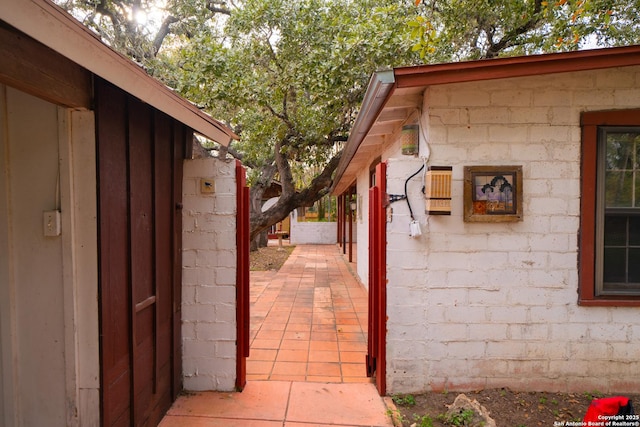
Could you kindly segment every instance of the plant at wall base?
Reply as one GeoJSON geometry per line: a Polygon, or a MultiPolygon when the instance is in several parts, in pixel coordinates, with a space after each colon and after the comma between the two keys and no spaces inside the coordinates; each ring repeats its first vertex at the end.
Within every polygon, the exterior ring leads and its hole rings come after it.
{"type": "Polygon", "coordinates": [[[596,390],[591,392],[586,392],[585,391],[584,396],[590,400],[591,400],[604,397],[604,395],[603,393],[596,390]]]}
{"type": "Polygon", "coordinates": [[[433,422],[432,418],[428,415],[424,415],[422,416],[415,414],[414,415],[414,424],[411,426],[415,425],[417,427],[433,427],[433,422]]]}
{"type": "Polygon", "coordinates": [[[441,414],[437,416],[438,420],[450,425],[457,427],[464,427],[469,425],[473,418],[475,414],[473,410],[469,409],[465,409],[458,413],[448,414],[441,414]]]}
{"type": "Polygon", "coordinates": [[[396,404],[400,406],[411,407],[411,406],[415,406],[416,402],[415,398],[413,395],[409,394],[407,395],[396,395],[392,396],[392,401],[396,404]]]}
{"type": "Polygon", "coordinates": [[[402,413],[398,410],[387,409],[386,414],[386,415],[394,421],[394,425],[404,425],[404,424],[409,421],[402,415],[402,413]]]}

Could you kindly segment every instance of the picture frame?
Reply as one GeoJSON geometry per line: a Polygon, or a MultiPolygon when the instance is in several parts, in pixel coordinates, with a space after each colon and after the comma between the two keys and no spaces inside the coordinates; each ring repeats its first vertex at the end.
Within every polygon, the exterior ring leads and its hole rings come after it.
{"type": "Polygon", "coordinates": [[[506,222],[515,222],[523,220],[522,200],[522,166],[464,166],[464,222],[487,222],[491,223],[506,222]]]}

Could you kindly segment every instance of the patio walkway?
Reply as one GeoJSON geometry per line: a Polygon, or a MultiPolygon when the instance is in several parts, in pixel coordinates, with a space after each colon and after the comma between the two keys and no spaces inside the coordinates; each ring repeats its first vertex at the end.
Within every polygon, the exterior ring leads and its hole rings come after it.
{"type": "Polygon", "coordinates": [[[337,247],[333,245],[298,245],[279,272],[251,272],[251,335],[250,356],[247,362],[247,380],[276,380],[332,382],[371,382],[366,376],[365,362],[367,345],[367,292],[355,279],[337,247]]]}
{"type": "Polygon", "coordinates": [[[205,392],[189,394],[178,399],[161,422],[161,427],[191,426],[226,427],[324,427],[389,427],[394,425],[387,414],[387,406],[366,374],[365,359],[367,344],[367,293],[352,275],[338,247],[333,245],[298,245],[279,272],[251,272],[251,343],[250,356],[247,362],[247,385],[242,393],[205,392]]]}

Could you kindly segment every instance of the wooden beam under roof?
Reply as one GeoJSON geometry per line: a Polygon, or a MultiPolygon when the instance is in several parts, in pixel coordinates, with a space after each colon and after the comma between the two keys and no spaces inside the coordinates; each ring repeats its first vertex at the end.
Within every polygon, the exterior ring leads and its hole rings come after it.
{"type": "Polygon", "coordinates": [[[91,73],[56,52],[0,21],[0,78],[0,83],[10,86],[58,105],[74,108],[91,108],[91,73]]]}

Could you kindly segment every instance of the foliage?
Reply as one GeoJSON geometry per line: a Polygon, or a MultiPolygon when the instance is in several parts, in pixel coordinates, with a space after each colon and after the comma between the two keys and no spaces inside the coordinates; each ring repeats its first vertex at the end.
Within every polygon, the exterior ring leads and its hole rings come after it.
{"type": "Polygon", "coordinates": [[[410,61],[409,47],[403,5],[396,0],[352,2],[345,0],[307,0],[295,2],[282,1],[246,0],[241,9],[235,9],[223,30],[213,27],[195,37],[177,54],[165,59],[176,66],[170,73],[176,79],[170,82],[179,91],[216,116],[232,124],[242,135],[242,143],[238,148],[249,162],[258,164],[272,157],[276,142],[282,142],[281,151],[291,160],[299,161],[309,166],[323,166],[334,153],[335,142],[345,140],[371,73],[379,68],[386,68],[410,61]]]}
{"type": "Polygon", "coordinates": [[[217,21],[220,16],[226,16],[231,12],[224,0],[55,0],[53,1],[68,11],[89,28],[99,34],[103,41],[122,53],[143,64],[155,57],[167,39],[198,33],[202,27],[217,21]]]}
{"type": "Polygon", "coordinates": [[[413,48],[428,62],[442,62],[469,59],[490,58],[500,55],[527,55],[536,53],[573,50],[598,46],[602,47],[640,43],[640,18],[637,13],[640,6],[640,0],[425,0],[417,0],[415,4],[420,6],[419,11],[410,24],[415,43],[413,48]]]}
{"type": "Polygon", "coordinates": [[[446,414],[442,414],[438,415],[438,419],[450,425],[457,427],[467,426],[472,420],[475,414],[473,410],[469,409],[465,409],[458,413],[446,414]]]}
{"type": "MultiPolygon", "coordinates": [[[[243,155],[243,162],[255,170],[250,182],[255,184],[275,178],[264,174],[265,167],[276,165],[278,177],[283,187],[283,201],[272,208],[274,212],[290,201],[285,215],[294,207],[309,206],[327,192],[342,144],[347,138],[372,71],[411,63],[417,56],[411,52],[405,5],[402,0],[304,0],[293,2],[282,0],[247,0],[232,12],[224,27],[208,26],[179,49],[159,55],[161,64],[171,64],[160,72],[170,85],[216,117],[230,124],[242,138],[234,148],[243,155]]],[[[252,230],[271,225],[278,214],[258,224],[257,215],[252,215],[252,230]]]]}
{"type": "Polygon", "coordinates": [[[143,64],[148,71],[233,128],[242,138],[228,151],[253,169],[248,181],[252,184],[252,236],[283,218],[293,209],[311,204],[326,194],[339,157],[342,144],[347,138],[372,72],[382,69],[424,62],[440,62],[577,49],[593,45],[606,46],[640,42],[638,0],[236,0],[54,0],[99,34],[105,42],[143,64]],[[260,213],[260,197],[275,178],[282,186],[282,199],[266,213],[260,213]]]}
{"type": "Polygon", "coordinates": [[[406,394],[408,395],[396,395],[392,396],[392,401],[396,404],[402,406],[414,406],[416,403],[415,397],[410,394],[406,394]]]}
{"type": "Polygon", "coordinates": [[[417,414],[414,414],[413,418],[415,422],[411,425],[415,425],[417,427],[433,427],[433,419],[428,415],[423,415],[421,416],[417,414]]]}

